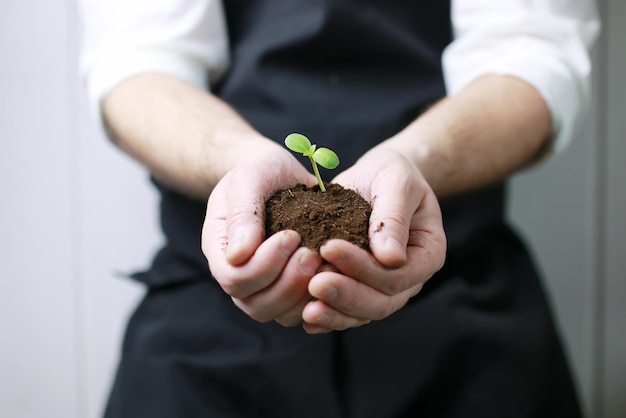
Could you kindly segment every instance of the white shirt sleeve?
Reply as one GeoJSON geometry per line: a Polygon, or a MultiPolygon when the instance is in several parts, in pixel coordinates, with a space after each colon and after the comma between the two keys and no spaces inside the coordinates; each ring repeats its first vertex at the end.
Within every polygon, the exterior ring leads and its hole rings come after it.
{"type": "Polygon", "coordinates": [[[595,1],[589,0],[452,0],[452,21],[454,33],[454,40],[443,53],[444,76],[448,94],[452,96],[477,77],[491,73],[512,75],[524,80],[536,88],[546,102],[551,113],[553,133],[552,151],[556,152],[565,148],[576,131],[581,117],[588,108],[590,99],[591,69],[589,50],[599,31],[600,26],[595,1]]]}
{"type": "Polygon", "coordinates": [[[217,0],[78,0],[83,26],[83,42],[80,60],[80,72],[86,86],[92,111],[96,117],[100,119],[100,102],[115,85],[133,75],[144,72],[161,73],[174,76],[203,88],[209,88],[210,83],[224,72],[228,64],[228,41],[221,1],[217,0]]]}

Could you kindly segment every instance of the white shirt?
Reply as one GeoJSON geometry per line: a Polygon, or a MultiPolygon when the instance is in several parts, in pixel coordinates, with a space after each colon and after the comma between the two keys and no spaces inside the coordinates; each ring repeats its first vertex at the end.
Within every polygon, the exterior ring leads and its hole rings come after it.
{"type": "MultiPolygon", "coordinates": [[[[569,143],[590,100],[591,68],[589,50],[599,31],[600,24],[594,0],[452,0],[452,21],[455,39],[445,50],[443,56],[444,77],[448,96],[456,94],[475,78],[489,73],[508,74],[521,78],[535,87],[546,101],[552,116],[554,137],[553,150],[559,151],[569,143]]],[[[118,83],[132,75],[144,72],[157,72],[171,75],[207,89],[224,73],[229,64],[227,30],[220,0],[78,0],[83,20],[84,41],[81,62],[81,73],[84,77],[93,111],[99,118],[99,102],[118,83]]]]}

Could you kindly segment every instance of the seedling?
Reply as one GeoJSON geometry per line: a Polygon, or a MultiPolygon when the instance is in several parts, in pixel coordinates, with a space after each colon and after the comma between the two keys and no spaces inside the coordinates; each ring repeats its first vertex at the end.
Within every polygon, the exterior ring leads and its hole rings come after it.
{"type": "Polygon", "coordinates": [[[285,138],[285,145],[291,150],[308,157],[312,165],[314,173],[318,182],[321,191],[325,192],[326,190],[320,176],[317,164],[318,164],[327,169],[335,169],[339,164],[339,158],[335,152],[327,148],[317,148],[315,144],[312,144],[306,136],[296,133],[292,133],[285,138]]]}

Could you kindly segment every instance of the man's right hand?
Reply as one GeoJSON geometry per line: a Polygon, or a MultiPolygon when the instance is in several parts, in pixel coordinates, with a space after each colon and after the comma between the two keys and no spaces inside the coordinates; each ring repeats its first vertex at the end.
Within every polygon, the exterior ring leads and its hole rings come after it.
{"type": "Polygon", "coordinates": [[[209,199],[202,235],[202,246],[212,274],[226,293],[230,295],[236,305],[254,319],[264,322],[274,320],[286,326],[295,326],[302,322],[302,311],[311,298],[307,290],[309,281],[321,265],[322,260],[318,253],[306,248],[300,248],[300,236],[294,231],[281,231],[270,237],[265,237],[265,201],[275,191],[300,183],[311,185],[316,183],[315,178],[287,151],[277,145],[269,144],[250,157],[243,155],[240,163],[225,175],[213,190],[209,199]]]}

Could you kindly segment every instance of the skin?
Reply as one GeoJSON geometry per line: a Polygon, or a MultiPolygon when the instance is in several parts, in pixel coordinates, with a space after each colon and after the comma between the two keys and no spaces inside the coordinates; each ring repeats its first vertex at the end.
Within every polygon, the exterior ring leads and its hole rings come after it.
{"type": "Polygon", "coordinates": [[[273,192],[300,182],[313,185],[316,179],[284,148],[259,134],[225,103],[208,93],[165,75],[144,74],[127,79],[112,90],[102,103],[105,122],[117,145],[146,166],[161,181],[192,197],[209,200],[202,236],[202,246],[214,277],[239,308],[258,321],[275,321],[288,327],[302,324],[308,333],[320,333],[360,326],[374,320],[384,319],[402,307],[445,262],[446,241],[437,199],[493,183],[534,162],[548,143],[551,135],[551,118],[546,104],[533,87],[515,77],[488,75],[476,80],[455,96],[443,99],[419,117],[405,129],[364,154],[355,164],[339,174],[333,181],[359,191],[373,206],[370,235],[371,254],[341,239],[329,241],[317,252],[299,247],[300,237],[293,231],[281,231],[265,240],[263,222],[264,200],[273,192]],[[373,233],[381,221],[385,226],[382,231],[373,233]]]}

